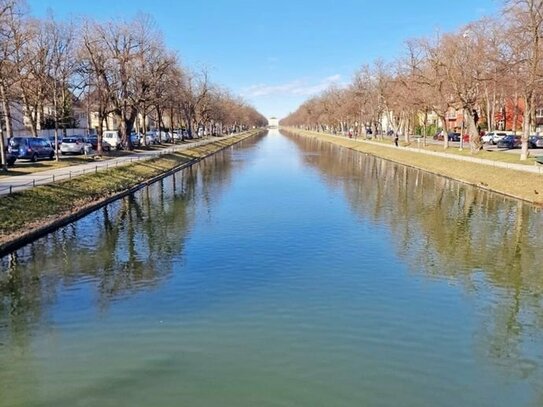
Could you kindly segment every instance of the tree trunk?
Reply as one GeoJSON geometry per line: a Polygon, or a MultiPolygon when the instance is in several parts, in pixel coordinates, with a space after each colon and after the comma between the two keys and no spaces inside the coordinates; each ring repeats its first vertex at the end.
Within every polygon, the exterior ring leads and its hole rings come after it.
{"type": "Polygon", "coordinates": [[[530,92],[530,94],[526,95],[524,99],[525,99],[525,108],[523,120],[523,129],[521,150],[520,159],[522,161],[527,160],[529,154],[528,147],[528,140],[530,133],[531,118],[532,108],[532,104],[534,100],[533,92],[530,92]]]}
{"type": "MultiPolygon", "coordinates": [[[[4,115],[7,136],[9,141],[13,135],[13,132],[11,124],[12,119],[11,116],[11,112],[4,82],[3,84],[3,80],[0,84],[0,91],[2,102],[2,108],[4,115]]],[[[4,142],[4,133],[2,127],[2,123],[0,123],[0,160],[1,168],[4,172],[8,171],[6,152],[6,146],[4,142]]]]}
{"type": "Polygon", "coordinates": [[[6,151],[4,143],[4,134],[1,124],[0,127],[0,159],[1,169],[3,172],[7,172],[8,170],[6,156],[6,151]]]}
{"type": "MultiPolygon", "coordinates": [[[[517,129],[518,115],[518,94],[515,92],[513,103],[513,118],[512,129],[515,134],[516,134],[517,129]]],[[[503,129],[506,130],[506,128],[503,129]]]]}
{"type": "Polygon", "coordinates": [[[12,118],[11,113],[11,109],[7,95],[7,91],[6,90],[5,85],[2,80],[0,83],[0,96],[2,100],[2,106],[4,115],[7,137],[9,139],[13,137],[12,118]]]}
{"type": "Polygon", "coordinates": [[[439,117],[442,122],[443,126],[442,126],[444,149],[448,149],[449,148],[448,131],[447,127],[446,114],[442,114],[444,115],[439,115],[439,117]]]}
{"type": "Polygon", "coordinates": [[[97,145],[97,155],[101,157],[103,153],[103,128],[104,116],[100,111],[99,115],[100,115],[98,123],[97,145]]]}
{"type": "MultiPolygon", "coordinates": [[[[162,110],[159,105],[156,108],[157,115],[158,127],[159,132],[165,129],[165,125],[163,121],[163,117],[162,110]]],[[[172,129],[169,130],[172,131],[172,129]]]]}
{"type": "Polygon", "coordinates": [[[56,92],[56,85],[53,91],[53,98],[54,120],[54,140],[55,146],[54,144],[55,156],[55,161],[59,162],[58,145],[58,100],[56,92]]]}
{"type": "Polygon", "coordinates": [[[26,95],[23,95],[23,99],[25,110],[26,115],[30,122],[31,128],[32,136],[36,137],[38,136],[36,118],[37,114],[36,107],[33,112],[33,110],[26,95]]]}
{"type": "Polygon", "coordinates": [[[143,145],[146,146],[147,146],[147,139],[146,135],[147,131],[147,124],[146,120],[145,105],[143,108],[142,120],[142,124],[143,132],[142,130],[143,138],[143,145]]]}
{"type": "MultiPolygon", "coordinates": [[[[476,153],[481,150],[482,147],[480,134],[479,134],[473,113],[473,108],[469,107],[465,109],[465,115],[467,118],[467,129],[469,136],[471,152],[476,153]]],[[[461,134],[461,138],[464,136],[461,134]]]]}

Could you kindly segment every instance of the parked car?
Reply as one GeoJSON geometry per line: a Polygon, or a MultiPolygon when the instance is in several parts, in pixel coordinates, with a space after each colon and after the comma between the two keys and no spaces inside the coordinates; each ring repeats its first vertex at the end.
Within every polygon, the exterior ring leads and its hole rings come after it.
{"type": "Polygon", "coordinates": [[[444,131],[440,131],[436,133],[433,137],[434,140],[443,141],[444,139],[444,133],[445,135],[444,131]]]}
{"type": "MultiPolygon", "coordinates": [[[[151,131],[150,131],[145,134],[145,140],[147,145],[158,144],[159,142],[158,138],[155,132],[151,131]]],[[[143,137],[142,138],[143,140],[143,137]]]]}
{"type": "Polygon", "coordinates": [[[118,131],[109,131],[109,130],[103,132],[103,145],[107,145],[110,149],[120,149],[121,145],[121,139],[118,131]]]}
{"type": "Polygon", "coordinates": [[[459,142],[460,140],[460,133],[454,132],[450,132],[452,133],[448,133],[448,140],[450,141],[454,141],[459,142]]]}
{"type": "Polygon", "coordinates": [[[35,162],[40,158],[47,158],[53,160],[55,153],[53,147],[47,139],[39,137],[13,137],[10,141],[8,149],[9,153],[13,154],[18,159],[29,159],[35,162]]]}
{"type": "Polygon", "coordinates": [[[183,137],[182,134],[182,130],[174,130],[172,133],[172,142],[175,143],[181,141],[183,137]]]}
{"type": "Polygon", "coordinates": [[[63,143],[61,144],[60,149],[61,154],[88,154],[93,150],[92,145],[85,137],[81,136],[70,136],[72,137],[67,137],[63,139],[63,143]]]}
{"type": "Polygon", "coordinates": [[[520,147],[522,143],[521,140],[521,136],[511,135],[507,135],[497,143],[497,147],[500,148],[504,148],[511,149],[515,148],[520,147]]]}
{"type": "Polygon", "coordinates": [[[13,166],[17,158],[17,156],[7,150],[9,149],[7,147],[5,150],[5,156],[6,162],[8,166],[13,166]]]}
{"type": "Polygon", "coordinates": [[[508,135],[508,133],[501,131],[493,131],[487,133],[482,137],[482,141],[485,143],[490,144],[494,144],[495,145],[504,138],[508,135]]]}
{"type": "Polygon", "coordinates": [[[160,142],[171,142],[172,138],[172,136],[171,132],[162,131],[162,130],[158,132],[158,138],[160,142]]]}
{"type": "MultiPolygon", "coordinates": [[[[96,135],[91,135],[86,137],[86,141],[90,144],[93,150],[97,151],[98,147],[98,136],[96,135]]],[[[102,150],[105,151],[110,151],[110,147],[106,143],[102,143],[102,150]]]]}
{"type": "Polygon", "coordinates": [[[93,150],[97,150],[98,146],[98,137],[95,135],[91,135],[86,137],[86,141],[90,144],[93,150]]]}
{"type": "MultiPolygon", "coordinates": [[[[49,136],[45,137],[50,143],[54,148],[55,146],[55,136],[53,135],[54,136],[49,136]]],[[[62,141],[63,137],[59,135],[58,138],[58,145],[59,147],[62,143],[62,141]]]]}
{"type": "Polygon", "coordinates": [[[136,133],[132,133],[130,137],[131,142],[134,147],[140,147],[141,145],[141,137],[140,135],[136,133]]]}
{"type": "Polygon", "coordinates": [[[530,136],[528,141],[529,147],[530,148],[543,148],[543,136],[535,135],[531,136],[530,136]]]}

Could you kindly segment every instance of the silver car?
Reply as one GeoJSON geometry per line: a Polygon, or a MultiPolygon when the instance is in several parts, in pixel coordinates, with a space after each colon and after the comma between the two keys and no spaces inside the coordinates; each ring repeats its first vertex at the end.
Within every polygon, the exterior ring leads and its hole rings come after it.
{"type": "Polygon", "coordinates": [[[543,148],[543,136],[535,135],[534,136],[530,136],[528,141],[529,147],[530,148],[543,148]]]}
{"type": "Polygon", "coordinates": [[[62,143],[60,146],[60,150],[61,154],[89,154],[92,150],[92,145],[84,137],[80,136],[72,136],[70,137],[63,138],[62,143]]]}

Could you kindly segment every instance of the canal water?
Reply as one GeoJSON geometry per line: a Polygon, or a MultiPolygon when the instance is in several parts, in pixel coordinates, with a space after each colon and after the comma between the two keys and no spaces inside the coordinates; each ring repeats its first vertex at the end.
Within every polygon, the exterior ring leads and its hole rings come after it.
{"type": "Polygon", "coordinates": [[[273,132],[247,140],[180,173],[145,188],[39,240],[0,260],[0,406],[10,406],[542,406],[543,398],[543,214],[529,205],[315,140],[273,132]]]}

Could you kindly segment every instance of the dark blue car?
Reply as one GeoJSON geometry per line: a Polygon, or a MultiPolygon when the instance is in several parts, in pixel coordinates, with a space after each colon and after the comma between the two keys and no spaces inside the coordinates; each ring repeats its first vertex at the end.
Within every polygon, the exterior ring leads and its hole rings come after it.
{"type": "Polygon", "coordinates": [[[505,137],[497,143],[497,147],[500,148],[514,149],[515,148],[521,147],[522,143],[521,138],[521,136],[513,135],[508,135],[505,137]]]}
{"type": "Polygon", "coordinates": [[[8,149],[8,152],[14,155],[18,159],[29,159],[34,162],[41,158],[53,160],[55,152],[51,144],[47,139],[38,137],[13,137],[10,141],[8,149]]]}

